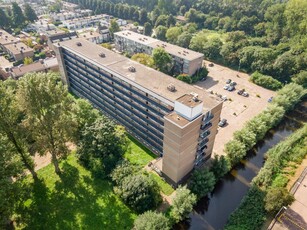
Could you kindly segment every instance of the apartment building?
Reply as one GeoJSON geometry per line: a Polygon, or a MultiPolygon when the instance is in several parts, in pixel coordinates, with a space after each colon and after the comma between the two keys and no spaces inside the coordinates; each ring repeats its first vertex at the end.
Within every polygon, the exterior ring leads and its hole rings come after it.
{"type": "Polygon", "coordinates": [[[170,54],[173,59],[174,69],[174,74],[185,73],[183,74],[193,75],[196,71],[202,67],[203,59],[204,55],[200,53],[187,49],[165,42],[140,34],[130,31],[122,31],[114,33],[114,37],[115,45],[116,49],[122,52],[126,52],[131,55],[138,53],[145,53],[151,55],[155,48],[163,48],[166,52],[170,54]]]}
{"type": "Polygon", "coordinates": [[[127,58],[81,38],[77,38],[54,44],[59,67],[63,82],[68,85],[69,90],[78,96],[87,99],[97,108],[107,116],[126,127],[127,131],[157,155],[162,157],[162,173],[172,184],[177,184],[196,166],[210,158],[213,146],[222,107],[222,100],[206,92],[201,88],[190,85],[150,68],[133,61],[127,58]]]}

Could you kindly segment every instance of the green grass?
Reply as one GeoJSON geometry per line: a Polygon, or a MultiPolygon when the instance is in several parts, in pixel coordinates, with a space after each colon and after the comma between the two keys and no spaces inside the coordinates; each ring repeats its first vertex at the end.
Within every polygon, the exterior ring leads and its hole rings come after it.
{"type": "Polygon", "coordinates": [[[19,222],[18,228],[29,229],[115,229],[131,229],[136,215],[113,193],[112,186],[108,181],[93,178],[89,172],[77,163],[75,155],[71,154],[66,161],[61,162],[61,167],[63,172],[61,178],[54,173],[54,169],[52,164],[38,171],[39,178],[43,181],[35,184],[29,176],[24,182],[25,186],[24,194],[20,194],[21,200],[26,200],[16,210],[15,216],[16,222],[19,222]]]}
{"type": "Polygon", "coordinates": [[[171,195],[174,191],[174,189],[165,181],[159,176],[154,173],[151,172],[150,175],[157,183],[159,186],[161,191],[166,195],[171,195]]]}
{"type": "Polygon", "coordinates": [[[145,147],[135,139],[132,136],[128,135],[129,140],[129,144],[126,153],[124,154],[124,158],[126,158],[130,163],[143,167],[151,161],[156,158],[158,157],[150,151],[150,150],[145,147]]]}

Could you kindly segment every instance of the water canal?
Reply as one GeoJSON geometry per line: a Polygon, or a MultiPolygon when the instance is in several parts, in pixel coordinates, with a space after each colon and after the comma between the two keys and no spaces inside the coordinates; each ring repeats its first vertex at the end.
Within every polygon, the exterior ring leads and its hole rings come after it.
{"type": "Polygon", "coordinates": [[[269,131],[263,140],[257,143],[253,150],[249,151],[248,155],[244,161],[236,167],[219,182],[209,197],[206,197],[200,200],[187,220],[175,226],[174,229],[179,230],[216,230],[223,229],[224,224],[225,225],[230,214],[239,206],[240,202],[249,189],[251,180],[255,177],[264,163],[264,156],[267,150],[271,148],[287,137],[302,126],[303,122],[307,122],[307,101],[304,101],[297,106],[292,112],[288,113],[280,124],[275,128],[269,131]]]}

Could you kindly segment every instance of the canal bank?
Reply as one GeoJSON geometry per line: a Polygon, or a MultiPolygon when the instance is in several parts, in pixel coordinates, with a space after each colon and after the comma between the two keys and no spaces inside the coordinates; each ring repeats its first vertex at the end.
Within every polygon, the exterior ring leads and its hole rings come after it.
{"type": "Polygon", "coordinates": [[[219,182],[211,195],[200,200],[190,215],[189,219],[175,226],[174,229],[222,229],[226,223],[229,216],[239,205],[242,199],[249,189],[251,180],[257,175],[264,162],[264,154],[271,148],[287,137],[302,126],[303,122],[307,122],[307,102],[302,102],[291,112],[287,114],[277,127],[269,131],[263,140],[257,143],[253,150],[249,151],[247,157],[219,182]]]}

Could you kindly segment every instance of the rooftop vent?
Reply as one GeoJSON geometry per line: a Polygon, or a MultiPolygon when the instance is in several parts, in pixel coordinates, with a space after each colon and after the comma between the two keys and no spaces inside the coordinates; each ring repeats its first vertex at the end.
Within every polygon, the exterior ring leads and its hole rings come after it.
{"type": "Polygon", "coordinates": [[[172,84],[171,84],[167,86],[167,89],[172,92],[175,92],[176,91],[176,87],[172,84]]]}
{"type": "Polygon", "coordinates": [[[82,43],[81,42],[77,42],[76,45],[78,46],[82,46],[82,43]]]}
{"type": "Polygon", "coordinates": [[[107,57],[106,56],[105,53],[100,53],[99,56],[103,58],[107,57]]]}
{"type": "Polygon", "coordinates": [[[131,72],[136,72],[136,70],[134,66],[131,66],[127,69],[131,72]]]}
{"type": "Polygon", "coordinates": [[[193,92],[191,93],[189,93],[193,96],[192,100],[196,102],[200,101],[199,100],[198,97],[198,94],[193,92]]]}

